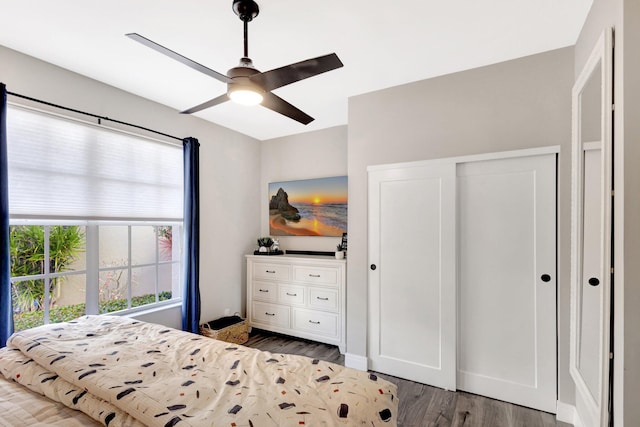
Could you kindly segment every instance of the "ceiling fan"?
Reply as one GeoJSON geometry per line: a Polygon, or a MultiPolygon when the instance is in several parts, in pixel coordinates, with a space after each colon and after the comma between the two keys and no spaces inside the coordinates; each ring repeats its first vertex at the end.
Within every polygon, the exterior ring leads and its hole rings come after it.
{"type": "Polygon", "coordinates": [[[227,84],[227,92],[201,104],[181,112],[185,114],[191,114],[222,103],[230,99],[241,104],[250,105],[260,104],[265,107],[306,125],[315,119],[271,92],[273,90],[298,81],[329,71],[342,67],[343,64],[335,53],[314,58],[288,65],[265,72],[261,72],[254,67],[252,61],[248,56],[248,23],[260,14],[258,4],[252,0],[234,0],[232,6],[234,12],[244,23],[244,55],[240,60],[239,65],[228,70],[226,75],[215,71],[175,52],[136,33],[130,33],[126,36],[152,49],[207,75],[227,84]]]}

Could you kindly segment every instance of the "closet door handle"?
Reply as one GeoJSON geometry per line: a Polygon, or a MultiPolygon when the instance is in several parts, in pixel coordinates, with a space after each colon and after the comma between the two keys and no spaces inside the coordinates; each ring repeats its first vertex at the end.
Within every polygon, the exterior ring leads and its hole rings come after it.
{"type": "Polygon", "coordinates": [[[589,285],[594,286],[594,287],[599,285],[600,283],[599,279],[594,277],[593,277],[588,280],[589,285]]]}
{"type": "Polygon", "coordinates": [[[541,276],[541,280],[546,283],[547,281],[548,283],[551,279],[551,276],[547,274],[544,274],[541,276]]]}
{"type": "Polygon", "coordinates": [[[376,270],[377,266],[375,264],[371,264],[370,267],[371,270],[376,270]]]}

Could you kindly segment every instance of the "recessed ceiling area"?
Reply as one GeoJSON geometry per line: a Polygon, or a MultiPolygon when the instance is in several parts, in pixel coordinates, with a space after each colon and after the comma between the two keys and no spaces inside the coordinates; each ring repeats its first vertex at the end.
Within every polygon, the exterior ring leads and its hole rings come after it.
{"type": "MultiPolygon", "coordinates": [[[[242,106],[229,101],[199,112],[195,116],[262,140],[347,124],[348,97],[572,45],[574,45],[593,0],[489,0],[406,0],[402,2],[387,0],[370,1],[358,0],[256,0],[260,8],[260,15],[249,24],[249,55],[257,69],[264,71],[307,59],[335,52],[344,63],[344,67],[274,90],[275,94],[312,116],[315,120],[306,126],[265,108],[242,106]]],[[[106,2],[79,0],[23,0],[3,3],[0,44],[56,65],[173,108],[177,113],[227,92],[225,84],[185,66],[126,37],[126,33],[136,32],[220,73],[236,66],[243,55],[243,24],[232,11],[232,0],[113,0],[106,2]]]]}

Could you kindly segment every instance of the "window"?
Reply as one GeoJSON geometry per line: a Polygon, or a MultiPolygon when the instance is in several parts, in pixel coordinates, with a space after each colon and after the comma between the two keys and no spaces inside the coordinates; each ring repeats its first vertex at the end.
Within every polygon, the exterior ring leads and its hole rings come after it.
{"type": "Polygon", "coordinates": [[[34,111],[13,107],[8,110],[8,141],[12,295],[16,330],[71,319],[84,314],[113,313],[129,313],[180,301],[181,292],[182,192],[182,148],[178,146],[34,111]]]}

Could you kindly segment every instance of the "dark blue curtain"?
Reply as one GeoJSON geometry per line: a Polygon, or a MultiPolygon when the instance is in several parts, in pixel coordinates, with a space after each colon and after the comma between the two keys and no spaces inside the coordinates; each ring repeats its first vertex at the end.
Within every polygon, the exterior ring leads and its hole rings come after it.
{"type": "Polygon", "coordinates": [[[182,325],[183,330],[195,333],[199,333],[199,323],[201,310],[200,305],[199,276],[199,141],[194,138],[185,138],[183,142],[184,168],[184,243],[183,250],[184,256],[183,261],[184,265],[183,288],[182,325]]]}
{"type": "Polygon", "coordinates": [[[6,86],[0,82],[0,245],[0,347],[5,347],[7,339],[13,333],[13,320],[11,294],[10,271],[9,217],[8,186],[7,134],[6,136],[7,99],[6,86]]]}

